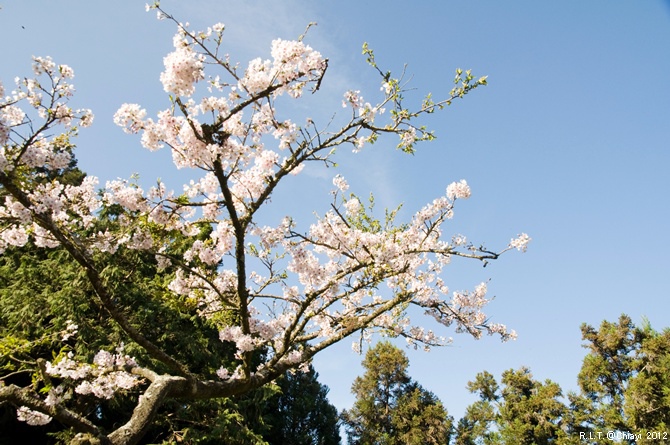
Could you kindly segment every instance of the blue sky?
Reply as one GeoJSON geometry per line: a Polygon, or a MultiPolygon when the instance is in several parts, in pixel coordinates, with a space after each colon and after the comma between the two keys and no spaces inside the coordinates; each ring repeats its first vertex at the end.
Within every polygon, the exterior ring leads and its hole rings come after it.
{"type": "MultiPolygon", "coordinates": [[[[360,54],[361,44],[369,41],[382,68],[400,72],[406,63],[416,100],[429,91],[437,98],[448,93],[456,67],[489,76],[489,85],[427,120],[439,138],[410,157],[394,150],[394,141],[377,144],[354,156],[346,147],[338,155],[341,166],[337,171],[312,168],[274,200],[285,206],[301,204],[297,212],[306,224],[311,212],[326,209],[332,175],[344,173],[355,192],[364,196],[373,190],[381,207],[405,203],[405,217],[442,193],[448,183],[465,178],[473,189],[472,199],[459,203],[449,234],[461,233],[492,248],[502,247],[521,231],[534,238],[526,255],[512,252],[484,269],[478,264],[458,261],[444,274],[451,289],[467,289],[486,279],[495,298],[487,310],[492,319],[518,330],[518,341],[502,344],[494,337],[475,341],[458,334],[452,346],[427,353],[409,350],[412,376],[439,397],[457,418],[474,399],[464,387],[479,372],[486,369],[498,377],[503,370],[528,365],[538,379],[553,379],[566,390],[574,389],[583,354],[578,326],[584,322],[596,325],[626,312],[638,323],[645,315],[656,328],[670,327],[669,260],[670,122],[670,2],[606,0],[548,2],[495,0],[398,2],[394,1],[195,1],[162,1],[164,8],[199,29],[220,21],[226,24],[227,51],[244,66],[251,57],[268,57],[272,38],[296,38],[312,20],[319,24],[308,33],[307,42],[331,60],[321,93],[290,112],[320,116],[322,122],[340,109],[342,92],[356,88],[372,99],[380,85],[360,54]]],[[[8,90],[15,75],[29,75],[31,55],[49,55],[75,69],[76,106],[92,108],[97,118],[92,128],[83,130],[77,146],[82,169],[105,180],[139,173],[147,185],[158,176],[177,188],[185,172],[174,173],[167,152],[149,153],[112,123],[112,115],[123,102],[139,102],[152,114],[168,106],[158,78],[164,57],[170,50],[174,26],[144,12],[144,2],[42,1],[0,1],[0,34],[3,56],[0,77],[8,90]]],[[[322,381],[331,388],[330,399],[339,409],[351,406],[350,384],[362,368],[348,341],[315,360],[322,381]]]]}

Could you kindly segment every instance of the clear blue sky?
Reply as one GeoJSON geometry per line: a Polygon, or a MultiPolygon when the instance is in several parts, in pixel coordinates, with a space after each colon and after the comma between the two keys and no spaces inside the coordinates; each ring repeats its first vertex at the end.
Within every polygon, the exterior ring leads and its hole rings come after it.
{"type": "MultiPolygon", "coordinates": [[[[492,319],[518,330],[519,340],[505,344],[488,337],[476,342],[462,335],[454,337],[453,346],[428,353],[409,351],[411,375],[440,398],[457,418],[474,399],[464,387],[479,371],[488,370],[498,377],[503,370],[528,365],[538,379],[553,379],[566,390],[574,389],[583,354],[578,326],[583,322],[596,325],[626,312],[638,323],[645,315],[657,329],[670,326],[669,260],[670,178],[670,1],[568,0],[559,2],[476,0],[468,2],[330,1],[162,1],[168,11],[199,29],[220,21],[226,23],[228,52],[244,66],[251,57],[268,57],[272,38],[296,38],[310,21],[318,22],[306,40],[331,60],[319,99],[310,99],[308,113],[326,119],[339,108],[342,92],[359,88],[373,98],[380,84],[359,54],[362,42],[368,41],[383,68],[399,72],[405,63],[417,93],[432,92],[438,98],[450,89],[455,67],[489,76],[489,85],[429,120],[439,138],[411,157],[395,152],[392,142],[376,145],[355,156],[343,148],[338,171],[310,168],[303,179],[313,184],[306,190],[296,181],[285,190],[306,195],[277,197],[282,206],[301,204],[300,215],[306,223],[312,210],[325,210],[333,174],[343,173],[359,195],[375,191],[382,206],[405,202],[406,216],[442,193],[447,183],[465,178],[473,189],[473,198],[459,205],[450,230],[497,249],[522,231],[534,238],[527,254],[512,253],[484,269],[476,263],[459,262],[445,273],[451,289],[466,289],[490,278],[490,294],[497,297],[487,310],[492,319]]],[[[14,76],[29,74],[30,55],[49,55],[75,69],[76,106],[92,108],[97,118],[92,128],[81,131],[78,156],[83,170],[104,180],[140,173],[147,184],[159,175],[177,188],[184,173],[174,174],[167,152],[150,153],[112,124],[112,115],[123,102],[139,102],[152,114],[168,106],[158,78],[164,56],[170,50],[173,25],[144,12],[144,1],[4,1],[0,1],[0,38],[3,43],[0,77],[9,91],[14,76]]],[[[322,381],[331,388],[330,399],[339,409],[351,406],[350,384],[362,369],[348,342],[315,360],[322,381]]]]}

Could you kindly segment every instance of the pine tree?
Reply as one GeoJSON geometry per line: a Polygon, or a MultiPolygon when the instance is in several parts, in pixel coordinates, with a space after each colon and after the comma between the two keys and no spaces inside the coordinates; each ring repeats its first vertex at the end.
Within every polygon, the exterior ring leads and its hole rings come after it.
{"type": "Polygon", "coordinates": [[[510,369],[502,373],[501,388],[493,376],[485,371],[477,375],[474,381],[468,383],[468,388],[471,392],[479,394],[480,400],[469,406],[464,417],[458,424],[456,445],[484,444],[489,445],[545,445],[559,443],[568,436],[561,428],[561,420],[566,413],[567,408],[560,400],[562,393],[558,384],[550,381],[540,382],[534,379],[529,369],[523,367],[517,370],[510,369]]]}
{"type": "Polygon", "coordinates": [[[306,372],[298,372],[286,374],[276,381],[279,391],[275,396],[271,398],[265,410],[267,414],[264,418],[269,427],[269,432],[264,435],[270,445],[339,445],[341,441],[339,429],[339,419],[337,409],[327,400],[328,388],[318,381],[318,374],[311,365],[306,372]]]}
{"type": "Polygon", "coordinates": [[[356,395],[356,402],[351,410],[345,410],[342,415],[351,445],[442,444],[448,443],[452,427],[452,419],[436,396],[419,385],[410,378],[407,371],[410,362],[403,351],[384,340],[368,351],[362,364],[366,371],[364,375],[356,378],[352,386],[352,393],[356,395]]]}
{"type": "MultiPolygon", "coordinates": [[[[641,434],[639,438],[623,436],[623,443],[659,443],[659,438],[647,438],[647,432],[663,432],[662,440],[669,439],[670,413],[670,330],[666,329],[661,333],[654,331],[647,322],[641,327],[636,327],[629,316],[622,314],[617,322],[603,321],[598,330],[586,324],[582,325],[582,335],[589,353],[585,356],[579,376],[581,395],[571,395],[573,405],[582,407],[578,426],[589,431],[610,431],[641,434]]],[[[603,437],[598,439],[596,443],[612,443],[603,437]]]]}

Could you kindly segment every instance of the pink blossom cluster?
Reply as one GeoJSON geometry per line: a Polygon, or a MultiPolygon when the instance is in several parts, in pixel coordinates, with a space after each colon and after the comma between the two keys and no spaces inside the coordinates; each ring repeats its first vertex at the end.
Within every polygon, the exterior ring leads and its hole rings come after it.
{"type": "Polygon", "coordinates": [[[227,380],[231,379],[234,380],[243,378],[243,367],[240,365],[236,367],[235,372],[231,373],[226,367],[220,367],[216,373],[219,378],[223,380],[227,380]]]}
{"type": "Polygon", "coordinates": [[[531,238],[525,233],[521,233],[518,237],[511,240],[509,244],[510,249],[511,248],[515,248],[520,251],[524,252],[528,250],[527,249],[528,244],[531,240],[531,238]]]}
{"type": "MultiPolygon", "coordinates": [[[[25,114],[21,108],[13,105],[18,100],[8,97],[3,99],[4,93],[4,87],[0,82],[0,144],[3,145],[8,142],[11,128],[20,125],[23,121],[25,117],[25,114]]],[[[0,150],[0,171],[4,171],[7,167],[7,161],[4,146],[1,152],[0,150]]]]}
{"type": "Polygon", "coordinates": [[[34,220],[33,214],[46,214],[54,221],[74,229],[90,227],[96,218],[95,213],[100,206],[95,188],[98,179],[94,177],[86,177],[79,186],[64,185],[55,180],[51,183],[41,184],[28,194],[31,201],[35,203],[32,208],[28,209],[10,196],[6,197],[4,205],[0,205],[0,220],[5,219],[13,222],[4,227],[0,232],[0,252],[4,251],[7,246],[22,246],[26,244],[31,236],[38,247],[55,247],[60,244],[55,237],[34,220]]]}
{"type": "Polygon", "coordinates": [[[462,181],[452,183],[448,186],[446,195],[448,199],[452,200],[457,199],[466,199],[470,197],[471,193],[470,188],[465,180],[460,180],[462,181]]]}
{"type": "MultiPolygon", "coordinates": [[[[117,391],[130,389],[141,383],[141,379],[128,371],[138,366],[135,360],[122,352],[124,348],[120,347],[115,354],[102,350],[97,353],[93,360],[93,364],[80,363],[75,360],[71,352],[66,356],[62,357],[55,363],[47,362],[46,369],[48,374],[71,381],[78,382],[74,389],[77,394],[91,394],[99,398],[111,399],[117,391]]],[[[52,398],[57,399],[55,394],[52,398]]]]}
{"type": "Polygon", "coordinates": [[[67,320],[67,325],[64,332],[63,332],[60,340],[64,342],[75,336],[78,332],[78,325],[71,320],[67,320]]]}
{"type": "Polygon", "coordinates": [[[277,96],[285,92],[295,98],[300,97],[304,88],[309,81],[309,77],[322,73],[325,69],[326,63],[321,54],[302,42],[277,39],[272,41],[271,51],[272,61],[259,58],[250,61],[244,76],[239,82],[239,87],[251,95],[257,94],[270,88],[274,88],[273,95],[277,96]]]}
{"type": "Polygon", "coordinates": [[[25,139],[18,130],[27,123],[31,123],[32,119],[20,105],[24,101],[35,111],[40,118],[47,120],[47,125],[53,123],[71,127],[74,121],[78,121],[81,127],[90,126],[93,120],[93,113],[87,109],[72,110],[67,104],[74,91],[73,87],[68,81],[75,76],[73,71],[68,65],[56,65],[51,58],[33,57],[33,68],[35,78],[15,78],[16,89],[6,96],[3,86],[0,82],[0,172],[11,171],[21,165],[46,167],[50,170],[63,169],[70,161],[70,154],[64,150],[63,144],[56,139],[49,140],[40,135],[34,143],[22,150],[21,140],[25,139]],[[46,87],[40,77],[46,77],[51,88],[46,87]]]}
{"type": "Polygon", "coordinates": [[[197,53],[189,43],[185,36],[185,32],[179,32],[173,39],[175,50],[164,58],[165,71],[160,75],[160,79],[166,92],[174,94],[178,96],[189,96],[195,92],[195,83],[204,79],[203,66],[204,56],[197,53]]]}
{"type": "Polygon", "coordinates": [[[249,330],[246,334],[241,326],[227,326],[220,330],[219,335],[220,340],[235,344],[237,349],[236,358],[241,359],[246,352],[250,352],[265,347],[273,351],[277,358],[282,358],[292,363],[295,362],[298,352],[294,348],[284,344],[285,340],[283,336],[290,324],[294,319],[290,313],[279,314],[268,321],[264,321],[259,318],[260,313],[252,306],[249,311],[256,316],[249,320],[249,330]]]}
{"type": "MultiPolygon", "coordinates": [[[[38,168],[53,171],[64,169],[70,164],[72,157],[69,137],[76,133],[75,122],[84,127],[92,124],[93,116],[88,109],[72,110],[67,104],[75,90],[68,80],[74,77],[73,69],[66,65],[56,65],[51,58],[33,57],[34,78],[15,79],[17,88],[5,97],[0,97],[0,174],[12,176],[17,170],[38,168]],[[48,129],[58,125],[65,126],[66,132],[57,136],[45,135],[48,129]],[[45,121],[39,125],[44,132],[35,134],[28,134],[36,117],[45,121]]],[[[96,182],[95,178],[87,178],[78,186],[60,184],[57,180],[47,183],[41,183],[28,188],[27,195],[36,206],[28,209],[12,196],[7,196],[0,204],[0,220],[8,222],[0,228],[0,253],[8,246],[23,246],[32,236],[39,247],[54,247],[59,244],[55,237],[34,220],[33,213],[49,215],[53,220],[71,227],[88,227],[95,218],[94,212],[99,208],[93,188],[96,182]]]]}
{"type": "Polygon", "coordinates": [[[385,111],[381,104],[376,106],[371,105],[369,102],[365,102],[359,90],[354,91],[350,90],[344,93],[344,98],[342,102],[342,107],[344,108],[351,107],[355,117],[359,117],[366,123],[370,124],[374,123],[377,114],[383,114],[385,111]]]}
{"type": "Polygon", "coordinates": [[[340,192],[344,192],[348,190],[349,186],[345,178],[338,174],[333,179],[333,183],[340,192]]]}
{"type": "MultiPolygon", "coordinates": [[[[137,367],[135,360],[127,355],[123,354],[123,346],[120,346],[115,354],[107,351],[99,351],[95,356],[92,364],[82,363],[75,360],[72,352],[60,357],[56,362],[46,362],[46,371],[49,375],[63,379],[63,383],[49,389],[47,396],[43,401],[47,406],[51,407],[61,404],[72,397],[72,390],[70,384],[74,382],[74,393],[83,395],[90,394],[100,398],[111,399],[118,391],[131,389],[141,383],[141,379],[129,372],[133,368],[137,367]]],[[[50,422],[51,417],[23,406],[17,409],[17,419],[32,425],[43,425],[50,422]]],[[[77,332],[77,326],[70,322],[66,330],[68,336],[77,332]]]]}
{"type": "MultiPolygon", "coordinates": [[[[38,411],[33,410],[25,406],[22,406],[17,409],[17,420],[21,421],[33,426],[46,425],[52,420],[51,416],[38,411]]],[[[57,386],[49,388],[47,395],[44,400],[47,407],[54,407],[71,398],[71,395],[65,385],[62,384],[57,386]]]]}
{"type": "Polygon", "coordinates": [[[404,147],[412,146],[417,140],[417,133],[415,127],[410,127],[404,131],[399,134],[401,146],[406,146],[404,147]]]}
{"type": "Polygon", "coordinates": [[[29,167],[45,167],[52,171],[66,168],[72,159],[72,154],[50,141],[43,139],[39,139],[26,148],[20,159],[21,163],[29,167]]]}
{"type": "Polygon", "coordinates": [[[51,417],[38,411],[32,410],[24,406],[22,406],[17,409],[17,420],[25,422],[29,425],[35,426],[39,426],[48,424],[52,419],[51,417]]]}
{"type": "Polygon", "coordinates": [[[143,191],[140,187],[125,180],[120,180],[107,181],[103,198],[105,204],[110,205],[118,204],[132,212],[137,211],[146,212],[150,209],[151,205],[146,198],[143,191]]]}

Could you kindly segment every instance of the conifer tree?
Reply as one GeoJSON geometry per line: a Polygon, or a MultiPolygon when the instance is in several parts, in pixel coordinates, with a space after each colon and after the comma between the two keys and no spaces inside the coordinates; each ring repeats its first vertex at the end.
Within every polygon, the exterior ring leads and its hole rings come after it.
{"type": "Polygon", "coordinates": [[[265,422],[269,424],[269,431],[264,435],[270,445],[339,445],[341,441],[339,429],[339,419],[337,409],[327,400],[328,388],[318,381],[318,374],[311,365],[307,372],[290,373],[278,379],[276,383],[279,391],[269,402],[265,409],[266,413],[265,422]]]}
{"type": "Polygon", "coordinates": [[[485,444],[490,445],[545,445],[558,443],[568,436],[561,428],[561,420],[567,409],[560,399],[562,395],[561,388],[555,383],[548,380],[543,383],[534,379],[529,369],[523,367],[517,370],[510,369],[502,373],[501,388],[493,376],[485,371],[477,375],[474,381],[468,382],[468,388],[471,392],[479,394],[480,400],[469,406],[465,416],[458,422],[456,444],[463,445],[485,444]]]}
{"type": "Polygon", "coordinates": [[[367,351],[363,364],[366,371],[364,375],[356,378],[352,386],[352,393],[356,395],[356,401],[352,409],[343,411],[342,417],[348,434],[349,445],[443,444],[448,442],[452,427],[452,419],[436,396],[412,380],[408,373],[409,360],[404,352],[387,341],[383,341],[367,351]]]}
{"type": "MultiPolygon", "coordinates": [[[[571,396],[573,405],[581,408],[580,423],[576,426],[589,431],[612,431],[620,433],[621,443],[630,444],[658,443],[670,438],[668,427],[670,423],[670,330],[666,329],[662,332],[654,331],[647,321],[640,327],[636,327],[629,316],[624,314],[615,322],[603,321],[598,329],[586,324],[581,326],[583,340],[589,352],[585,358],[578,379],[582,394],[571,396]],[[648,432],[660,432],[661,436],[647,436],[648,432]]],[[[604,436],[595,438],[594,444],[612,443],[604,436]]]]}

